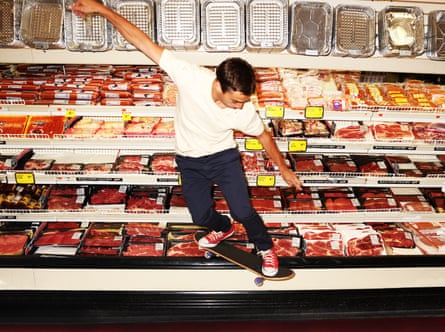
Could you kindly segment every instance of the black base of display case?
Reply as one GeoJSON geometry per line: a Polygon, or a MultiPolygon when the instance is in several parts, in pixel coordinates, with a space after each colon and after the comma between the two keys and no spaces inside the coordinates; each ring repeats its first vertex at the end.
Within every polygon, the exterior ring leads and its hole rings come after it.
{"type": "Polygon", "coordinates": [[[336,290],[332,291],[280,291],[256,292],[163,292],[57,291],[1,291],[0,296],[0,324],[92,324],[197,321],[288,320],[340,319],[359,318],[431,317],[436,316],[445,316],[445,288],[410,288],[405,289],[336,290]]]}

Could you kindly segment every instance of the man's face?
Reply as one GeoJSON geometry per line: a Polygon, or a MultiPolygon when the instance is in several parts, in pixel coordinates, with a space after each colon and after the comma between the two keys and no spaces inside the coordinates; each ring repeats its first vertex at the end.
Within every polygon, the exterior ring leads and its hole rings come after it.
{"type": "Polygon", "coordinates": [[[250,96],[247,96],[242,93],[238,91],[236,91],[230,90],[222,94],[220,100],[226,107],[236,109],[242,109],[245,103],[249,101],[250,101],[250,96]]]}

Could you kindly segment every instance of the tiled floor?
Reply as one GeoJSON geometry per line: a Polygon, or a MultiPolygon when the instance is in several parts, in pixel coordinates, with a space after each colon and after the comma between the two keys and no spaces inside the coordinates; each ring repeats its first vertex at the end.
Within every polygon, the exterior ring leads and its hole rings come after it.
{"type": "Polygon", "coordinates": [[[152,331],[161,332],[199,332],[203,331],[216,332],[228,332],[232,331],[249,332],[261,332],[270,331],[274,332],[285,331],[314,332],[408,332],[441,332],[445,331],[445,317],[438,318],[433,316],[432,318],[407,318],[355,320],[331,320],[309,321],[272,321],[215,322],[154,323],[122,325],[35,325],[0,325],[0,331],[11,332],[78,332],[82,331],[103,332],[148,332],[152,331]]]}

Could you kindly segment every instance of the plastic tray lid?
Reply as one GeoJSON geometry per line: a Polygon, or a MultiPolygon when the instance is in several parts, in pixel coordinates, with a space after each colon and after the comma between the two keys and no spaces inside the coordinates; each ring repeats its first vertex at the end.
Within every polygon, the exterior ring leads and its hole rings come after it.
{"type": "Polygon", "coordinates": [[[364,57],[371,56],[375,53],[376,37],[376,15],[373,8],[364,6],[339,5],[335,8],[334,17],[334,22],[333,55],[351,56],[364,57]]]}
{"type": "Polygon", "coordinates": [[[200,25],[199,4],[199,0],[157,0],[157,7],[156,15],[157,19],[157,39],[160,46],[172,49],[198,49],[200,42],[200,25]]]}
{"type": "Polygon", "coordinates": [[[243,0],[203,0],[201,4],[201,22],[202,42],[203,46],[206,51],[215,51],[219,52],[230,51],[242,51],[245,47],[245,5],[243,0]]]}
{"type": "Polygon", "coordinates": [[[7,0],[0,0],[0,47],[22,47],[24,46],[19,37],[19,33],[21,13],[21,1],[7,0]]]}
{"type": "Polygon", "coordinates": [[[424,31],[424,19],[423,12],[420,8],[416,7],[388,6],[383,9],[379,12],[379,17],[378,21],[379,27],[378,31],[379,41],[379,51],[385,56],[417,56],[423,53],[425,49],[424,40],[425,40],[424,31]]]}
{"type": "Polygon", "coordinates": [[[21,24],[20,29],[20,39],[27,45],[31,47],[43,49],[56,48],[64,48],[63,35],[64,0],[24,0],[22,8],[21,24]]]}
{"type": "Polygon", "coordinates": [[[291,15],[290,34],[290,42],[288,50],[292,53],[304,55],[319,56],[328,55],[331,50],[332,28],[333,15],[331,6],[327,3],[319,2],[294,2],[291,7],[290,11],[291,15]]]}
{"type": "Polygon", "coordinates": [[[445,60],[445,11],[431,11],[428,16],[428,36],[427,55],[430,59],[435,60],[445,60]]]}
{"type": "MultiPolygon", "coordinates": [[[[87,15],[83,18],[77,15],[72,10],[67,10],[65,17],[65,37],[67,49],[71,51],[104,51],[111,48],[111,26],[103,16],[93,14],[87,15]]],[[[75,0],[67,0],[67,6],[71,5],[75,0]]],[[[106,4],[105,0],[100,2],[106,4]]]]}
{"type": "MultiPolygon", "coordinates": [[[[135,25],[152,39],[155,37],[154,28],[155,28],[154,21],[154,3],[150,0],[139,0],[135,1],[131,0],[119,0],[113,2],[112,6],[115,10],[117,12],[135,25]]],[[[115,50],[135,50],[137,49],[123,37],[117,29],[113,29],[113,36],[112,43],[115,50]]]]}
{"type": "Polygon", "coordinates": [[[288,0],[248,0],[246,4],[246,12],[247,38],[246,42],[248,50],[267,51],[277,51],[285,49],[288,44],[289,27],[288,26],[288,0]]]}

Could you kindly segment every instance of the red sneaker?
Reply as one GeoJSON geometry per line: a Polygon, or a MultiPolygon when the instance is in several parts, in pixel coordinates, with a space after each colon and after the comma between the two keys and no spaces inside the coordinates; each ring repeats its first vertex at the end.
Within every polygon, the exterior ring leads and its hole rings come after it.
{"type": "Polygon", "coordinates": [[[228,238],[233,235],[235,230],[235,226],[232,224],[229,230],[226,232],[219,231],[219,232],[214,231],[210,232],[199,240],[199,246],[205,248],[211,248],[216,246],[222,241],[228,238]]]}
{"type": "Polygon", "coordinates": [[[279,265],[279,261],[277,256],[273,248],[270,248],[272,249],[261,251],[258,253],[263,257],[262,269],[262,273],[266,276],[271,277],[275,276],[278,272],[279,265]]]}

